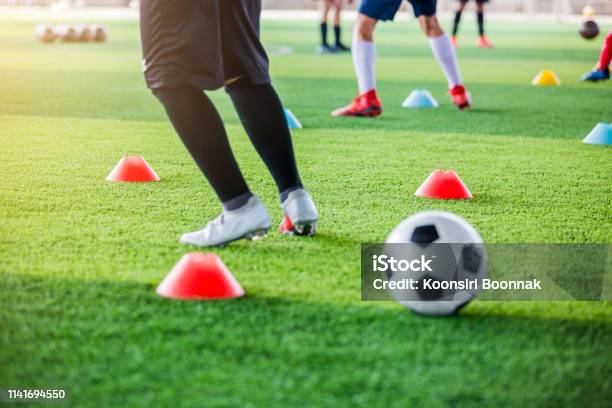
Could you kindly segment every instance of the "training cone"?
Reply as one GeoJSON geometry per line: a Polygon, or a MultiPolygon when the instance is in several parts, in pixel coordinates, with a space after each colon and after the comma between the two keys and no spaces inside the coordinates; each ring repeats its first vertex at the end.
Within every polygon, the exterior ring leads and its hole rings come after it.
{"type": "Polygon", "coordinates": [[[612,124],[604,123],[603,122],[597,124],[591,131],[582,141],[587,144],[608,145],[612,145],[612,124]]]}
{"type": "Polygon", "coordinates": [[[532,81],[532,85],[537,86],[557,86],[561,84],[560,80],[554,72],[547,70],[541,70],[532,81]]]}
{"type": "Polygon", "coordinates": [[[235,298],[243,296],[245,292],[238,282],[218,256],[212,253],[206,254],[194,252],[184,255],[181,259],[158,286],[156,292],[159,296],[175,299],[192,299],[213,300],[235,298]]]}
{"type": "Polygon", "coordinates": [[[284,110],[287,123],[290,129],[296,129],[304,127],[302,125],[294,114],[288,109],[284,110]]]}
{"type": "Polygon", "coordinates": [[[425,90],[417,89],[412,91],[402,104],[402,107],[407,108],[436,108],[440,105],[438,103],[429,91],[425,90]]]}
{"type": "Polygon", "coordinates": [[[418,197],[441,199],[471,199],[473,196],[455,171],[451,170],[443,170],[437,169],[431,173],[429,177],[428,177],[414,194],[418,197]]]}
{"type": "Polygon", "coordinates": [[[153,169],[142,156],[123,156],[119,162],[107,177],[106,180],[113,182],[148,182],[159,181],[160,179],[153,169]]]}
{"type": "Polygon", "coordinates": [[[294,228],[295,228],[292,222],[288,216],[284,215],[283,219],[279,227],[280,233],[283,235],[293,235],[294,233],[294,228]]]}

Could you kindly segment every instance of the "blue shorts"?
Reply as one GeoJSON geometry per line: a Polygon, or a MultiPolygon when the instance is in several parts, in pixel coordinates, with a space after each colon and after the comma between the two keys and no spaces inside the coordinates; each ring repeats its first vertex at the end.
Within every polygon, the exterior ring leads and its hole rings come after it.
{"type": "MultiPolygon", "coordinates": [[[[376,20],[393,20],[395,15],[400,7],[403,0],[362,0],[359,10],[360,13],[376,20]]],[[[423,16],[432,16],[436,14],[436,10],[437,0],[406,0],[411,3],[415,17],[423,16]]]]}

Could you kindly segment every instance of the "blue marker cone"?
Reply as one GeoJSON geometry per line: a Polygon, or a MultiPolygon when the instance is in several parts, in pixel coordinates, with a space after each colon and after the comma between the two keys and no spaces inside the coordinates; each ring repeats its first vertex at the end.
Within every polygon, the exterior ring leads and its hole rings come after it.
{"type": "Polygon", "coordinates": [[[287,123],[290,129],[299,129],[303,127],[302,125],[297,118],[289,109],[284,110],[287,123]]]}
{"type": "Polygon", "coordinates": [[[425,90],[417,89],[412,91],[402,104],[402,107],[407,108],[436,108],[440,105],[438,103],[429,91],[425,90]]]}
{"type": "Polygon", "coordinates": [[[589,144],[606,145],[612,145],[612,124],[604,123],[602,122],[597,124],[587,136],[583,139],[583,143],[589,144]]]}

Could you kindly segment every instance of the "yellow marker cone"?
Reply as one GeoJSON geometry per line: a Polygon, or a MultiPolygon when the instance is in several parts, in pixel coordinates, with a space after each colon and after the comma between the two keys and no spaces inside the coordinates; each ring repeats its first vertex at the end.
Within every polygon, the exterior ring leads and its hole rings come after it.
{"type": "Polygon", "coordinates": [[[561,82],[554,72],[547,70],[541,70],[538,74],[532,81],[532,85],[537,86],[557,86],[561,84],[561,82]]]}

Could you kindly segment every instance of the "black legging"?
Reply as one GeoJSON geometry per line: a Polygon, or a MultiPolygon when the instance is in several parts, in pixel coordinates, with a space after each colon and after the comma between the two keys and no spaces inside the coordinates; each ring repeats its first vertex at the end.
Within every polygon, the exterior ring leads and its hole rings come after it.
{"type": "MultiPolygon", "coordinates": [[[[188,86],[156,89],[155,94],[163,105],[171,122],[186,147],[210,183],[220,200],[225,203],[234,198],[249,193],[249,189],[239,168],[231,149],[222,120],[212,102],[201,90],[188,86]]],[[[280,99],[270,84],[245,84],[240,82],[228,88],[228,92],[251,141],[272,175],[280,192],[302,186],[296,165],[291,138],[280,99]]]]}
{"type": "MultiPolygon", "coordinates": [[[[462,12],[468,0],[460,0],[461,4],[460,8],[456,11],[453,22],[452,35],[455,36],[457,35],[462,14],[462,12]]],[[[482,3],[478,3],[476,15],[477,15],[478,32],[480,36],[484,36],[484,18],[483,7],[482,3]]]]}

